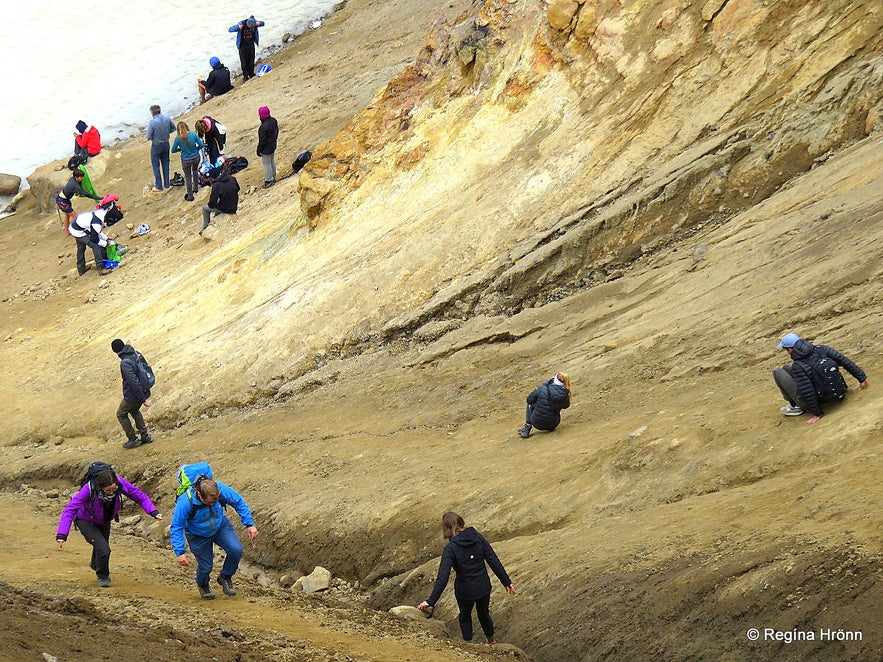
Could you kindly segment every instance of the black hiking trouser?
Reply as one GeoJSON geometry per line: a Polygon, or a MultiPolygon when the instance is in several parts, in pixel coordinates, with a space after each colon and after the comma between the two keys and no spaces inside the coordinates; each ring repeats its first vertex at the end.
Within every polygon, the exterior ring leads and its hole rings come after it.
{"type": "Polygon", "coordinates": [[[136,435],[135,431],[129,419],[130,414],[138,430],[142,437],[147,436],[147,430],[145,422],[140,410],[143,403],[139,402],[129,402],[123,399],[120,404],[117,411],[117,416],[118,420],[129,440],[135,439],[136,435]]]}
{"type": "Polygon", "coordinates": [[[90,240],[89,235],[81,237],[75,237],[77,244],[77,253],[76,258],[77,270],[80,275],[85,274],[87,270],[85,252],[87,247],[91,248],[93,253],[97,270],[103,269],[103,261],[106,257],[105,249],[96,243],[90,240]]]}
{"type": "Polygon", "coordinates": [[[494,625],[489,612],[490,596],[475,600],[466,599],[458,596],[456,598],[459,608],[458,621],[464,641],[471,641],[473,637],[472,608],[475,606],[478,618],[483,631],[489,642],[494,640],[494,625]]]}
{"type": "Polygon", "coordinates": [[[111,552],[109,544],[110,529],[111,525],[110,522],[101,525],[97,525],[90,521],[77,519],[76,526],[86,540],[93,548],[91,559],[90,566],[96,573],[98,579],[109,579],[109,558],[111,552]]]}
{"type": "Polygon", "coordinates": [[[254,67],[255,61],[255,45],[253,41],[247,42],[244,38],[239,48],[240,62],[243,73],[243,81],[247,81],[251,78],[255,77],[254,67]]]}

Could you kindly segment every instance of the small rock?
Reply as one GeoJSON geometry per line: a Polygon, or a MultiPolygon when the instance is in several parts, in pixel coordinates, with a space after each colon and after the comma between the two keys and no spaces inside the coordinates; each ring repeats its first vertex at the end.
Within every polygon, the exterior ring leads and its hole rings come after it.
{"type": "Polygon", "coordinates": [[[644,425],[635,430],[628,435],[629,438],[637,438],[639,437],[648,430],[648,426],[644,425]]]}
{"type": "Polygon", "coordinates": [[[330,571],[318,565],[310,575],[299,578],[294,584],[292,588],[296,589],[300,588],[304,593],[313,593],[326,590],[330,587],[332,577],[330,571]]]}
{"type": "Polygon", "coordinates": [[[415,607],[404,605],[402,606],[397,606],[389,609],[389,613],[401,618],[415,620],[421,620],[426,618],[426,614],[415,607]]]}
{"type": "Polygon", "coordinates": [[[60,436],[56,436],[53,441],[54,445],[58,446],[63,444],[64,440],[64,438],[60,436]]]}

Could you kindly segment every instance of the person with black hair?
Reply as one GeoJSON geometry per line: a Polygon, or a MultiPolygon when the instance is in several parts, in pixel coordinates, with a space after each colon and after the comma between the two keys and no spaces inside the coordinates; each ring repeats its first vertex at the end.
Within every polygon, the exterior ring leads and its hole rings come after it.
{"type": "Polygon", "coordinates": [[[142,383],[140,376],[138,363],[144,359],[130,344],[126,344],[122,339],[117,338],[112,341],[111,345],[112,351],[119,356],[123,396],[116,414],[117,418],[127,437],[127,441],[122,446],[127,449],[132,449],[152,442],[153,438],[148,432],[143,416],[140,410],[142,406],[149,407],[150,387],[142,383]],[[130,415],[135,424],[134,428],[129,419],[130,415]],[[140,434],[140,439],[136,436],[135,427],[140,434]]]}
{"type": "Polygon", "coordinates": [[[123,495],[135,502],[149,515],[157,520],[162,520],[162,515],[147,494],[123,477],[115,474],[110,468],[99,472],[92,480],[85,483],[71,499],[62,513],[57,530],[56,539],[60,549],[64,548],[72,524],[79,530],[85,539],[93,548],[90,566],[96,573],[98,586],[102,588],[110,587],[109,559],[111,552],[109,543],[111,522],[118,521],[123,495]]]}
{"type": "Polygon", "coordinates": [[[243,83],[256,76],[254,69],[255,61],[255,48],[259,43],[259,37],[258,28],[264,26],[266,22],[258,20],[257,21],[253,15],[248,18],[241,21],[229,28],[229,32],[233,32],[237,33],[236,42],[243,74],[243,83]]]}
{"type": "Polygon", "coordinates": [[[66,234],[70,234],[69,228],[71,223],[77,214],[73,206],[72,201],[74,196],[87,197],[97,201],[101,199],[96,193],[87,191],[83,184],[85,180],[86,175],[84,171],[77,167],[72,173],[71,177],[62,189],[57,195],[55,201],[62,219],[62,225],[66,234]]]}
{"type": "Polygon", "coordinates": [[[466,527],[463,518],[458,514],[451,511],[444,513],[442,520],[442,534],[448,541],[443,551],[436,581],[431,596],[417,606],[419,610],[431,613],[447,585],[451,570],[456,572],[454,591],[459,610],[458,620],[463,639],[469,643],[473,637],[472,608],[476,608],[478,618],[488,643],[494,644],[494,624],[489,612],[490,599],[492,588],[485,564],[489,565],[508,593],[515,595],[516,590],[505,569],[491,546],[483,536],[472,527],[466,527]]]}

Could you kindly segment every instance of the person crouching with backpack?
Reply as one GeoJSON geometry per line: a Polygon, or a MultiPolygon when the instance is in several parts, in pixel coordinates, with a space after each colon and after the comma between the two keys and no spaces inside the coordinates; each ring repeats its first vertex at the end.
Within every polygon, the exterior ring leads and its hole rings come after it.
{"type": "Polygon", "coordinates": [[[215,595],[210,586],[210,579],[214,560],[213,547],[215,543],[227,553],[217,581],[226,596],[236,596],[231,577],[237,572],[244,548],[223,509],[230,504],[237,512],[250,540],[254,540],[258,534],[250,509],[241,495],[226,484],[204,477],[178,497],[170,528],[171,545],[180,566],[187,567],[191,565],[186,555],[185,536],[197,563],[195,579],[201,598],[205,600],[215,599],[215,595]]]}
{"type": "Polygon", "coordinates": [[[73,524],[93,548],[90,566],[96,573],[99,587],[106,588],[110,586],[109,556],[111,552],[109,544],[111,521],[118,521],[123,495],[137,503],[148,515],[162,521],[162,515],[145,492],[121,476],[115,475],[111,468],[107,468],[100,471],[83,485],[79,491],[73,496],[61,515],[56,535],[59,548],[63,549],[73,524]]]}
{"type": "Polygon", "coordinates": [[[851,360],[835,349],[822,345],[815,345],[793,333],[789,333],[783,337],[777,348],[787,351],[794,362],[773,370],[773,377],[783,397],[789,403],[779,410],[786,416],[800,416],[807,410],[813,414],[806,422],[811,424],[817,422],[824,414],[821,404],[843,400],[848,387],[837,369],[841,366],[858,381],[860,390],[866,388],[868,384],[866,373],[851,360]]]}
{"type": "Polygon", "coordinates": [[[117,418],[127,437],[127,441],[122,446],[127,449],[132,449],[144,444],[150,444],[153,440],[147,429],[143,416],[140,410],[142,405],[146,407],[150,406],[149,398],[151,385],[144,382],[143,373],[139,367],[139,363],[145,359],[130,345],[125,343],[120,339],[114,339],[111,344],[112,350],[119,356],[123,396],[116,414],[117,418]],[[140,439],[136,436],[135,427],[140,434],[140,439]],[[134,425],[129,419],[130,415],[134,425]]]}

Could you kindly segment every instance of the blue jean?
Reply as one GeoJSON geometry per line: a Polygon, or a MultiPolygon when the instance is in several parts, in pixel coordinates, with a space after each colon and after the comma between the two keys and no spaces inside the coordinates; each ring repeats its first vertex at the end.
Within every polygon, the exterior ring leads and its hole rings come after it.
{"type": "Polygon", "coordinates": [[[164,143],[152,143],[150,153],[151,159],[151,163],[155,179],[155,187],[158,189],[168,188],[170,185],[169,170],[170,172],[170,148],[168,142],[164,143]],[[160,166],[162,166],[162,180],[160,177],[160,166]]]}
{"type": "Polygon", "coordinates": [[[205,586],[209,584],[211,572],[213,568],[213,547],[215,543],[227,553],[222,567],[221,574],[230,577],[236,573],[243,553],[243,548],[230,521],[225,519],[214,536],[206,537],[185,533],[190,549],[197,561],[197,568],[195,578],[196,584],[205,586]]]}

